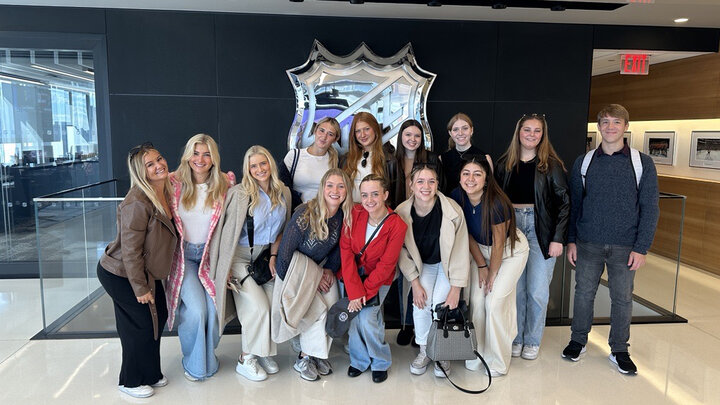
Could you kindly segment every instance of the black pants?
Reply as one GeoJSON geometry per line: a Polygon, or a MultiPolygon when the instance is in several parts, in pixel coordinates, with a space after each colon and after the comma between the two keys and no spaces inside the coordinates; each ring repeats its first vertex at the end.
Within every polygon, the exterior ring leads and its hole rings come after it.
{"type": "MultiPolygon", "coordinates": [[[[113,300],[117,331],[120,338],[122,349],[122,362],[118,384],[128,387],[136,387],[142,385],[152,385],[159,381],[162,377],[160,361],[160,338],[154,341],[152,318],[148,304],[139,304],[127,278],[117,276],[107,271],[98,263],[97,272],[99,281],[113,300]]],[[[155,303],[158,315],[158,328],[162,332],[168,316],[164,290],[160,281],[156,281],[155,288],[155,303]]]]}

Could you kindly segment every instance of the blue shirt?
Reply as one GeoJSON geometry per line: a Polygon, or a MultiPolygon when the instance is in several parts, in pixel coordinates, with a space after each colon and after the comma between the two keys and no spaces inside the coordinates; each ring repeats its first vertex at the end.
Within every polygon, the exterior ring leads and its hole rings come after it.
{"type": "MultiPolygon", "coordinates": [[[[469,234],[474,238],[476,242],[482,245],[488,246],[492,245],[492,228],[486,224],[483,224],[482,211],[482,202],[475,206],[472,205],[466,193],[458,187],[450,193],[450,197],[458,203],[462,207],[467,225],[469,234]]],[[[503,212],[503,204],[498,200],[495,205],[495,209],[491,211],[490,215],[492,219],[492,225],[500,224],[507,220],[503,212]]]]}
{"type": "MultiPolygon", "coordinates": [[[[271,244],[275,241],[284,224],[286,214],[286,210],[285,206],[279,204],[275,207],[271,208],[271,201],[269,196],[261,189],[259,189],[259,200],[253,211],[254,229],[254,246],[271,244]]],[[[247,234],[247,220],[246,220],[239,240],[238,245],[245,247],[249,247],[249,242],[247,234]]]]}

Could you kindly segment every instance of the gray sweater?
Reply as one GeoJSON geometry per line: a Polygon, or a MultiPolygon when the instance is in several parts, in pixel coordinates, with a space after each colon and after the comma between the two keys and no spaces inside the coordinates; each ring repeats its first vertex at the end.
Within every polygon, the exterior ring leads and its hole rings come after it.
{"type": "Polygon", "coordinates": [[[645,255],[652,244],[659,215],[659,198],[656,168],[651,158],[645,154],[640,153],[643,171],[639,186],[636,185],[634,172],[628,149],[610,155],[600,152],[595,155],[587,171],[584,191],[580,170],[584,155],[579,156],[573,166],[570,179],[571,210],[568,239],[568,243],[579,241],[592,243],[631,246],[633,251],[645,255]]]}

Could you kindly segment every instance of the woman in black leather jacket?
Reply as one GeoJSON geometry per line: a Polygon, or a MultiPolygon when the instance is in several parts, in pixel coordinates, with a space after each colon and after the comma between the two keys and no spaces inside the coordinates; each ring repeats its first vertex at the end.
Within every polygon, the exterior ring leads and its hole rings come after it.
{"type": "Polygon", "coordinates": [[[554,150],[548,138],[546,121],[544,115],[531,114],[523,116],[518,122],[509,148],[497,163],[495,174],[498,182],[513,204],[518,228],[526,235],[531,250],[525,269],[518,282],[516,293],[518,333],[513,342],[512,356],[532,360],[537,358],[544,329],[549,293],[556,258],[561,255],[566,241],[570,202],[564,164],[554,150]]]}

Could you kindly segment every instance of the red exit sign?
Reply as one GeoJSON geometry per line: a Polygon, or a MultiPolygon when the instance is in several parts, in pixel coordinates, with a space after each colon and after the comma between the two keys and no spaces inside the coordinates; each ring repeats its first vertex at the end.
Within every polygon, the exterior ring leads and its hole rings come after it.
{"type": "Polygon", "coordinates": [[[621,65],[620,72],[621,74],[636,75],[649,75],[649,54],[623,54],[621,57],[621,65]]]}

